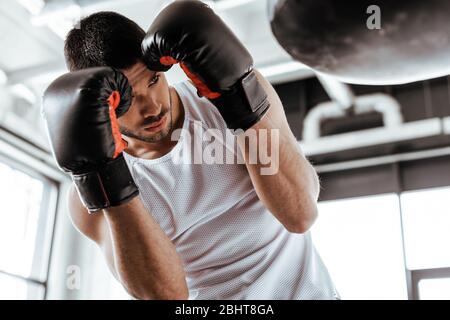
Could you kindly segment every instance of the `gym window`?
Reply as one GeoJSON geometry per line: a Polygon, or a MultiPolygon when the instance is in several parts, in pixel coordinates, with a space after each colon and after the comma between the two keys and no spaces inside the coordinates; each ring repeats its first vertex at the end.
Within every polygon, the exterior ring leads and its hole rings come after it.
{"type": "Polygon", "coordinates": [[[450,227],[450,186],[422,190],[326,201],[319,203],[320,216],[312,230],[313,239],[343,299],[450,299],[450,236],[448,231],[450,227]]]}
{"type": "Polygon", "coordinates": [[[45,299],[46,294],[48,273],[57,196],[57,189],[56,184],[46,177],[11,159],[0,157],[0,193],[1,197],[0,216],[0,299],[45,299]]]}
{"type": "MultiPolygon", "coordinates": [[[[392,97],[399,103],[404,126],[424,122],[438,124],[436,131],[420,138],[413,136],[402,142],[394,139],[364,145],[320,150],[307,155],[319,173],[321,184],[319,208],[319,217],[312,229],[313,241],[331,274],[342,299],[450,299],[450,167],[450,132],[447,128],[450,120],[450,77],[441,77],[435,79],[394,86],[378,86],[348,85],[355,97],[379,93],[392,97]]],[[[306,115],[315,107],[331,98],[317,78],[311,78],[275,85],[276,89],[283,103],[291,128],[299,141],[303,142],[306,115]]],[[[318,128],[322,137],[351,133],[352,138],[345,140],[329,140],[327,147],[353,140],[363,141],[369,136],[357,135],[360,130],[382,128],[383,124],[378,115],[367,113],[363,119],[350,114],[344,117],[322,119],[318,128]]],[[[387,130],[382,136],[387,138],[387,130]]]]}

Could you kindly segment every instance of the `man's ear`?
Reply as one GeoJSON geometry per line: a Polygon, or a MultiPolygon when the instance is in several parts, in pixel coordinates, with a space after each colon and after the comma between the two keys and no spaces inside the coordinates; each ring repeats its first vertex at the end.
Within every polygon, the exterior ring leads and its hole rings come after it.
{"type": "Polygon", "coordinates": [[[128,139],[130,138],[126,136],[127,135],[121,134],[122,138],[123,143],[124,141],[125,147],[124,151],[126,151],[126,149],[129,145],[130,141],[128,139]]]}

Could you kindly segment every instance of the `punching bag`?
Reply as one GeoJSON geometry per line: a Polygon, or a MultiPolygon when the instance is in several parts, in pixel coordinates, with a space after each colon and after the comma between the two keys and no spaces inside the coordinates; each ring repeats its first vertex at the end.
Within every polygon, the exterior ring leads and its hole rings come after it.
{"type": "Polygon", "coordinates": [[[272,32],[279,43],[294,59],[308,66],[317,72],[327,74],[347,83],[380,85],[399,84],[422,80],[450,74],[450,0],[444,0],[275,0],[269,0],[268,11],[272,32]]]}

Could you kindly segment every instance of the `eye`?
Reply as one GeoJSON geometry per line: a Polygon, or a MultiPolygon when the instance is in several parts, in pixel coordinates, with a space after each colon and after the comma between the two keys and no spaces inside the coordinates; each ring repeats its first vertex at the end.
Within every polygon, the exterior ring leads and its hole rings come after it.
{"type": "Polygon", "coordinates": [[[149,81],[148,86],[149,87],[155,84],[159,81],[160,76],[159,74],[155,74],[149,81]]]}

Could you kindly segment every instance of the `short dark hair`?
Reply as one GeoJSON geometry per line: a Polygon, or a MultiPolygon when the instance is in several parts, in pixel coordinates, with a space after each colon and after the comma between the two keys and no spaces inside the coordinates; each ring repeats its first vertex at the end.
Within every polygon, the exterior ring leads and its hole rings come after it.
{"type": "Polygon", "coordinates": [[[67,67],[72,71],[93,67],[102,66],[108,66],[120,69],[127,69],[140,60],[142,55],[141,48],[141,43],[145,35],[145,31],[134,22],[126,17],[114,12],[99,12],[90,15],[80,20],[78,24],[69,32],[65,41],[64,51],[67,67]]]}

